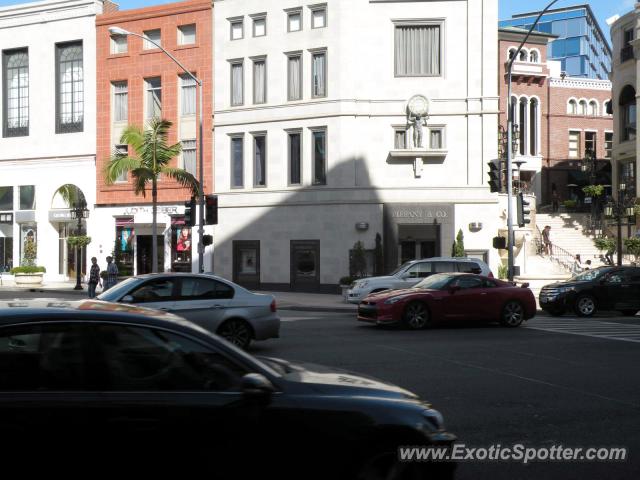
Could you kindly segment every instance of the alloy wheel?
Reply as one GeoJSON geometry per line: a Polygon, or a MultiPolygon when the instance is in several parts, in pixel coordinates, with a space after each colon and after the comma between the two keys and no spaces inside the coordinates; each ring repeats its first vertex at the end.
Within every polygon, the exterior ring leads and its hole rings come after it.
{"type": "Polygon", "coordinates": [[[524,318],[524,313],[522,305],[516,301],[509,301],[505,306],[503,310],[502,320],[504,325],[511,327],[515,327],[519,326],[522,322],[524,318]]]}
{"type": "Polygon", "coordinates": [[[250,329],[244,320],[235,319],[237,320],[230,320],[226,322],[219,328],[218,333],[221,337],[225,338],[226,340],[242,349],[246,349],[251,341],[251,337],[252,337],[250,329]]]}
{"type": "Polygon", "coordinates": [[[429,313],[426,307],[423,303],[415,302],[408,305],[405,311],[404,315],[404,319],[407,326],[412,329],[420,329],[424,328],[428,325],[429,321],[429,313]]]}
{"type": "Polygon", "coordinates": [[[577,306],[578,314],[582,316],[590,316],[594,314],[596,307],[594,299],[588,296],[578,298],[577,306]]]}

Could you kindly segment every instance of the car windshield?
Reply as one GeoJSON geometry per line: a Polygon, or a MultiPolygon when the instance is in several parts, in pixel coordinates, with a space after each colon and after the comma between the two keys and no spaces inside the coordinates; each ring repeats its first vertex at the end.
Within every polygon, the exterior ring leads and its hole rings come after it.
{"type": "Polygon", "coordinates": [[[587,270],[573,277],[572,280],[579,281],[591,281],[599,278],[606,274],[611,269],[606,268],[604,269],[597,269],[587,270]]]}
{"type": "Polygon", "coordinates": [[[139,278],[134,277],[130,277],[112,287],[108,291],[104,292],[97,296],[97,300],[113,301],[119,298],[132,288],[135,284],[141,281],[139,278]]]}
{"type": "Polygon", "coordinates": [[[442,290],[446,288],[446,287],[454,277],[449,274],[435,274],[423,280],[417,284],[414,288],[426,289],[435,290],[442,290]]]}
{"type": "Polygon", "coordinates": [[[389,276],[393,276],[396,275],[405,269],[410,265],[416,262],[414,261],[408,261],[403,264],[390,273],[389,276]]]}

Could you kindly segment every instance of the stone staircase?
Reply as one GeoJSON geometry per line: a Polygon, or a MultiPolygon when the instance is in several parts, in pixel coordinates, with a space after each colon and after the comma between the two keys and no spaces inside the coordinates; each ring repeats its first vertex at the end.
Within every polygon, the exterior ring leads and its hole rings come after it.
{"type": "MultiPolygon", "coordinates": [[[[583,227],[587,222],[587,214],[577,213],[538,213],[536,216],[536,223],[541,231],[548,224],[551,228],[551,236],[553,244],[573,256],[580,254],[583,266],[587,260],[591,260],[593,267],[601,265],[600,256],[602,252],[595,247],[592,237],[583,233],[583,227]]],[[[565,261],[570,262],[569,257],[565,261]]],[[[561,252],[557,251],[559,257],[561,252]]]]}

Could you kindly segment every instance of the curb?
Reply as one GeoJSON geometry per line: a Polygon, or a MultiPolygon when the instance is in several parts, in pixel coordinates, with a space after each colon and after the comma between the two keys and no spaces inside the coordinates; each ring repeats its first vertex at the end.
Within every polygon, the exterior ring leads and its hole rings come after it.
{"type": "Polygon", "coordinates": [[[331,307],[309,306],[282,306],[278,305],[277,310],[294,311],[322,312],[335,313],[357,313],[357,308],[339,307],[331,307]]]}
{"type": "Polygon", "coordinates": [[[21,292],[38,293],[64,294],[80,295],[87,296],[87,290],[83,288],[83,290],[63,289],[53,289],[31,288],[8,287],[6,288],[0,288],[0,292],[13,292],[17,293],[21,292]]]}

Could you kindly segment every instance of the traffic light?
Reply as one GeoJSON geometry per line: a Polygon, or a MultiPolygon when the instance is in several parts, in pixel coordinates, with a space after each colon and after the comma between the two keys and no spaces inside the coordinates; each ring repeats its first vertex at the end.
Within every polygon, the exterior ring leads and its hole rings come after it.
{"type": "Polygon", "coordinates": [[[523,193],[519,193],[517,197],[517,223],[519,227],[523,227],[531,222],[529,216],[531,211],[529,207],[529,202],[524,200],[523,193]]]}
{"type": "Polygon", "coordinates": [[[214,225],[218,224],[218,196],[210,194],[206,196],[205,201],[205,225],[214,225]]]}
{"type": "Polygon", "coordinates": [[[488,162],[489,170],[488,174],[489,176],[489,183],[491,193],[497,192],[501,192],[501,173],[499,169],[494,162],[488,162]]]}
{"type": "Polygon", "coordinates": [[[184,217],[185,225],[192,227],[196,225],[196,201],[195,197],[191,197],[190,201],[185,202],[185,210],[184,217]]]}

